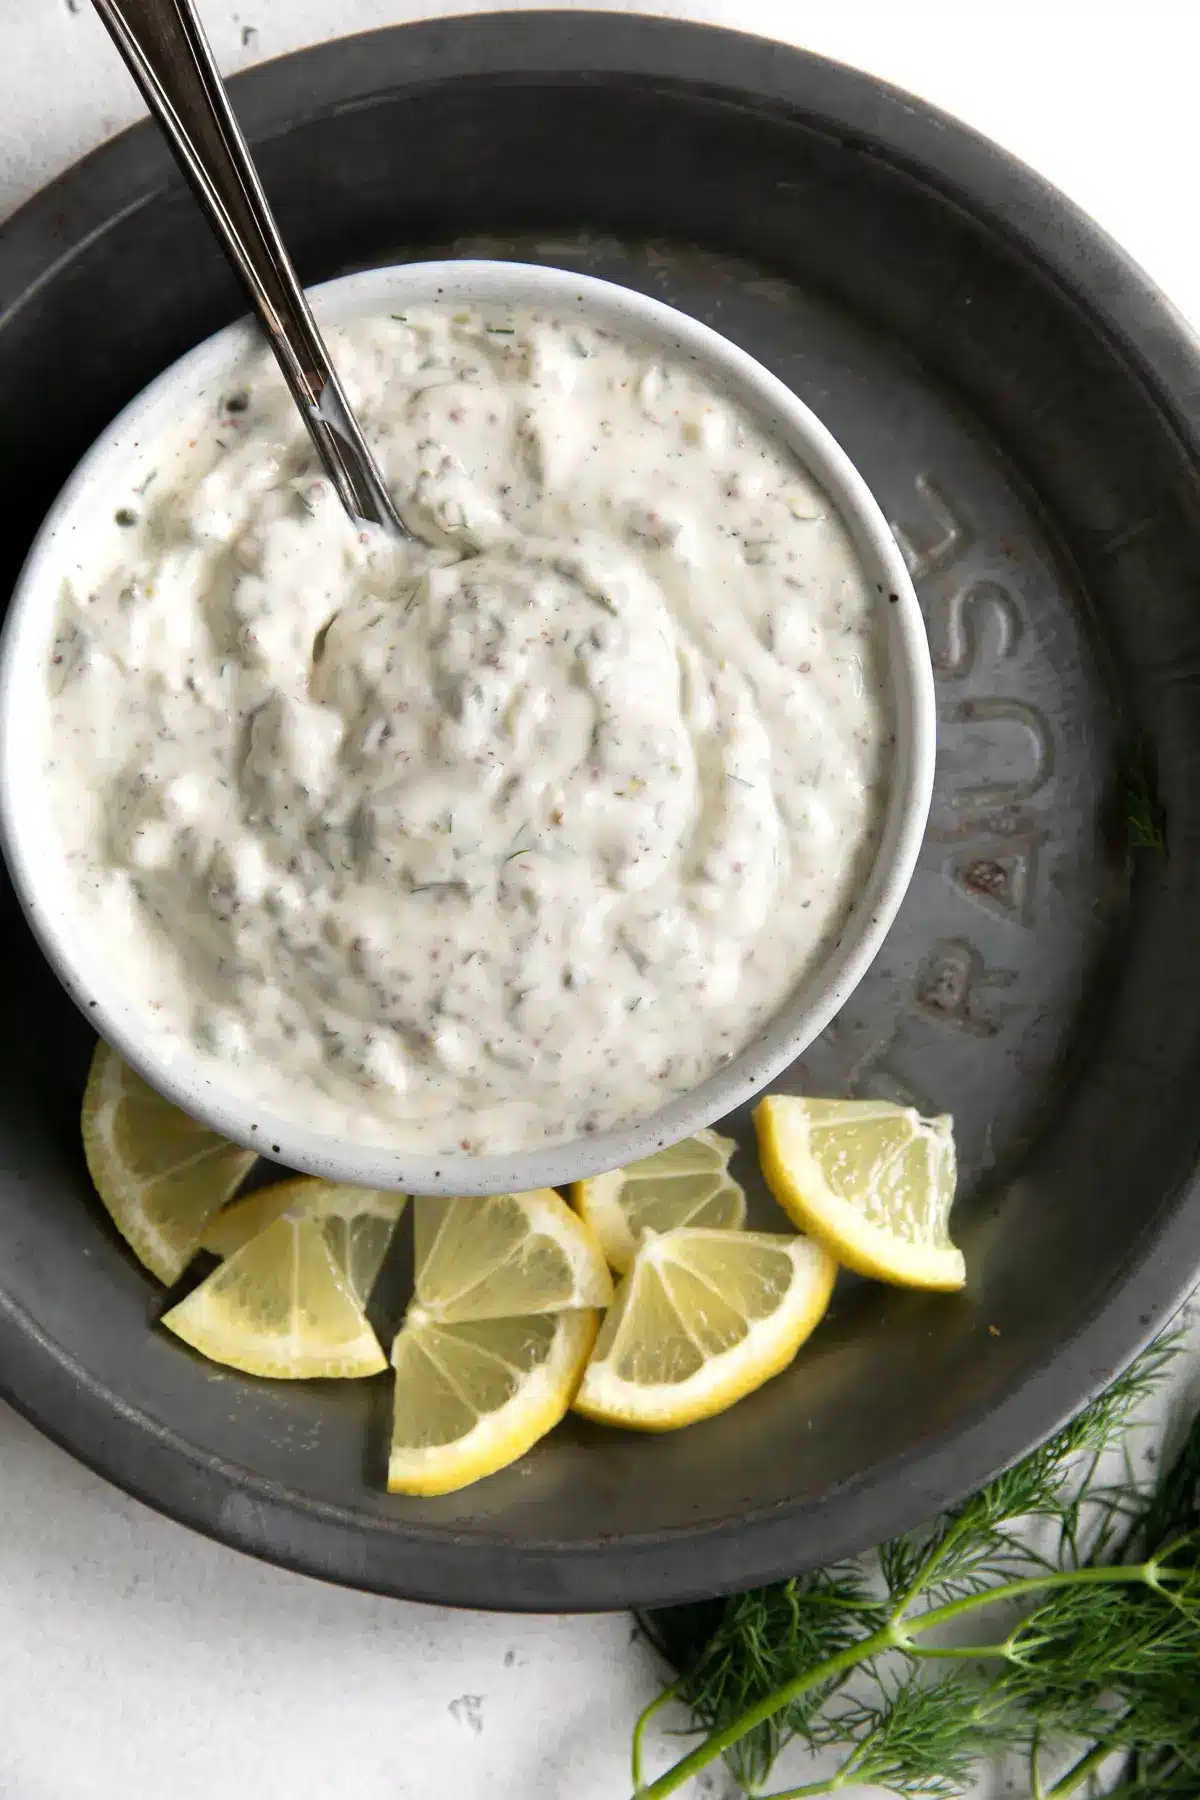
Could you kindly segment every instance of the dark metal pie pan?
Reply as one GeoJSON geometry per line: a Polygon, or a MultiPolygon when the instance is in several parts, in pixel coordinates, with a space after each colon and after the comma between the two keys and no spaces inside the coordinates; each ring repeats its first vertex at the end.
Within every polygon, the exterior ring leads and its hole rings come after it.
{"type": "MultiPolygon", "coordinates": [[[[906,550],[926,612],[938,677],[942,737],[934,811],[917,881],[871,975],[788,1082],[798,1089],[898,1097],[956,1114],[965,1174],[957,1226],[973,1275],[963,1297],[923,1297],[850,1281],[791,1371],[722,1418],[661,1439],[567,1424],[514,1469],[444,1500],[400,1500],[382,1491],[388,1384],[270,1385],[213,1368],[152,1326],[162,1297],[119,1242],[88,1187],[77,1127],[90,1034],[41,958],[7,888],[0,1094],[0,1388],[73,1453],[156,1508],[248,1551],[318,1576],[382,1592],[481,1607],[573,1610],[672,1600],[751,1584],[863,1547],[920,1519],[1021,1453],[1105,1381],[1174,1310],[1200,1267],[1200,666],[1200,356],[1185,328],[1139,270],[1045,182],[963,127],[867,76],[746,36],[660,20],[575,12],[479,16],[386,30],[299,53],[236,78],[232,91],[304,280],[437,251],[543,259],[641,286],[720,328],[780,374],[823,417],[872,483],[906,550]],[[1119,783],[1133,733],[1149,737],[1169,822],[1170,856],[1128,852],[1119,783]]],[[[0,583],[7,592],[44,510],[92,437],[157,371],[242,310],[237,291],[150,126],[138,126],[67,173],[0,230],[0,583]]]]}

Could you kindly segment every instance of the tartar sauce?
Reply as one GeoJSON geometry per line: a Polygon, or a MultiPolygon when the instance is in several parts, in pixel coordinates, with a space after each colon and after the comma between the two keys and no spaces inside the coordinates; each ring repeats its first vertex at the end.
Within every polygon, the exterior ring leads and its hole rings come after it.
{"type": "Polygon", "coordinates": [[[346,520],[265,350],[254,350],[161,441],[141,444],[112,514],[64,590],[48,675],[44,768],[74,898],[128,999],[260,1105],[367,1144],[428,1152],[528,1149],[639,1119],[698,1083],[748,1043],[837,934],[876,846],[889,744],[879,601],[831,504],[792,455],[694,368],[594,326],[527,310],[506,317],[426,307],[329,331],[334,356],[416,541],[408,546],[346,520]]]}

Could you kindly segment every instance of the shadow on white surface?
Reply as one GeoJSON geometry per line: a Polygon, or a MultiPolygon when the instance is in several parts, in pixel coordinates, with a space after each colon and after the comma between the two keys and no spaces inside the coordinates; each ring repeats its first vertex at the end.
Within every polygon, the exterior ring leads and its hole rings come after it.
{"type": "Polygon", "coordinates": [[[461,1613],[359,1595],[261,1564],[162,1519],[78,1465],[11,1411],[0,1406],[0,1794],[7,1800],[212,1800],[270,1800],[278,1794],[354,1796],[354,1800],[423,1800],[446,1791],[463,1800],[621,1800],[628,1791],[628,1738],[634,1716],[657,1684],[654,1658],[632,1635],[629,1617],[523,1618],[461,1613]]]}

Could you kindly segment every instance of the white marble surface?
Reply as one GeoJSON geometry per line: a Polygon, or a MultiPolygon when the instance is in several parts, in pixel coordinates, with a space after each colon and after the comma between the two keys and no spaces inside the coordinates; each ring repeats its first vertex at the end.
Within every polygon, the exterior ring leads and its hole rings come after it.
{"type": "MultiPolygon", "coordinates": [[[[337,1590],[257,1564],[174,1526],[109,1488],[0,1407],[0,1795],[5,1800],[271,1799],[284,1793],[336,1800],[560,1800],[625,1800],[629,1721],[657,1679],[650,1654],[632,1642],[628,1618],[509,1619],[397,1604],[337,1590]]],[[[1200,49],[1198,0],[972,0],[659,0],[656,6],[609,0],[614,9],[664,12],[761,31],[870,69],[958,114],[1026,158],[1088,208],[1146,267],[1188,317],[1200,326],[1200,235],[1195,228],[1195,95],[1200,49]]],[[[0,216],[138,111],[138,101],[84,0],[0,0],[0,216]]],[[[227,69],[322,38],[435,11],[485,10],[469,2],[443,8],[382,0],[206,0],[203,13],[227,69]]]]}

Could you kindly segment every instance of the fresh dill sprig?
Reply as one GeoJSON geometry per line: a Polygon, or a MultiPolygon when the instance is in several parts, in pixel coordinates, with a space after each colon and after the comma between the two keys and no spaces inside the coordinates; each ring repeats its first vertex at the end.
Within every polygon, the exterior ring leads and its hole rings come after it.
{"type": "Polygon", "coordinates": [[[949,1797],[967,1790],[982,1758],[999,1748],[1026,1748],[1034,1800],[1067,1800],[1114,1763],[1120,1769],[1113,1797],[1200,1794],[1200,1415],[1148,1497],[1131,1480],[1116,1489],[1100,1485],[1099,1466],[1178,1351],[1180,1338],[1164,1338],[1048,1442],[922,1531],[891,1541],[872,1560],[847,1563],[724,1601],[664,1610],[641,1617],[646,1634],[681,1673],[640,1718],[634,1736],[634,1785],[640,1800],[662,1800],[720,1755],[744,1789],[760,1794],[781,1749],[792,1740],[840,1758],[836,1772],[770,1798],[795,1800],[865,1782],[905,1796],[949,1797]],[[702,1741],[661,1776],[642,1781],[644,1734],[649,1719],[672,1697],[686,1705],[702,1741]],[[1055,1545],[1048,1553],[1030,1544],[1029,1526],[1041,1519],[1055,1545]],[[1070,1766],[1048,1787],[1042,1777],[1048,1749],[1070,1766]]]}
{"type": "Polygon", "coordinates": [[[838,1772],[839,1781],[878,1786],[900,1794],[918,1794],[934,1800],[960,1795],[971,1783],[980,1754],[1002,1749],[1007,1741],[1007,1723],[1001,1711],[991,1709],[979,1683],[955,1674],[930,1683],[911,1671],[896,1681],[880,1681],[878,1698],[874,1702],[855,1701],[838,1715],[837,1724],[842,1741],[854,1746],[838,1772]]]}
{"type": "MultiPolygon", "coordinates": [[[[882,1624],[886,1610],[869,1594],[863,1570],[847,1563],[721,1601],[669,1609],[642,1616],[642,1627],[671,1663],[690,1672],[678,1687],[698,1725],[707,1732],[720,1731],[772,1694],[793,1669],[824,1664],[849,1649],[864,1632],[882,1624]]],[[[750,1791],[765,1779],[784,1744],[797,1736],[815,1746],[815,1719],[838,1685],[835,1677],[774,1712],[731,1746],[727,1759],[736,1778],[750,1791]]],[[[639,1722],[639,1743],[648,1715],[639,1722]]],[[[654,1706],[675,1695],[672,1688],[654,1706]]]]}

